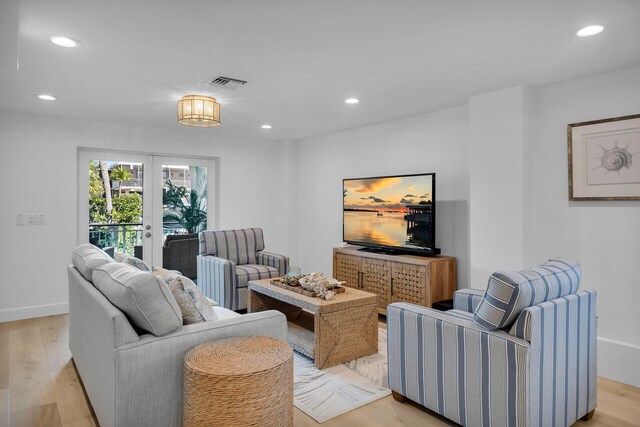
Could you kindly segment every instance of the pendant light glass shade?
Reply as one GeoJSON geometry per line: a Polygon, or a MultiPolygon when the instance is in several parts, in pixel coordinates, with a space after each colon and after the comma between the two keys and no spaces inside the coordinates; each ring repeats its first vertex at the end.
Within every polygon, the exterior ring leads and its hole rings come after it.
{"type": "Polygon", "coordinates": [[[184,125],[190,126],[205,127],[220,126],[220,104],[216,102],[215,98],[207,96],[193,95],[188,95],[178,101],[178,122],[184,125]]]}

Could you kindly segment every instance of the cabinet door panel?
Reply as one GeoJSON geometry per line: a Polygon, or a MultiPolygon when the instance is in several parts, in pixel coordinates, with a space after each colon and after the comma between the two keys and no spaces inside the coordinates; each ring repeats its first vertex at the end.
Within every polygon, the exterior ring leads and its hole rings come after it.
{"type": "Polygon", "coordinates": [[[391,302],[390,286],[391,278],[391,263],[388,261],[363,258],[362,261],[362,290],[373,293],[378,294],[378,307],[386,310],[386,306],[391,302]]]}
{"type": "Polygon", "coordinates": [[[335,254],[334,276],[337,280],[346,281],[346,286],[354,288],[359,288],[359,278],[361,270],[361,260],[359,257],[337,253],[339,254],[335,254]]]}
{"type": "Polygon", "coordinates": [[[428,271],[428,267],[423,265],[415,265],[399,263],[393,263],[392,269],[393,289],[392,302],[407,302],[420,305],[430,305],[430,302],[427,301],[426,286],[428,271]]]}

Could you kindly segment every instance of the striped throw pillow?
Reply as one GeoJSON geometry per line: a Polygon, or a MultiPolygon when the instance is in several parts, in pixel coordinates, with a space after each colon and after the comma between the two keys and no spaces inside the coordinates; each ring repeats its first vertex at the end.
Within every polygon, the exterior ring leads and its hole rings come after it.
{"type": "Polygon", "coordinates": [[[581,277],[581,267],[578,262],[557,258],[542,265],[518,272],[504,271],[495,272],[490,276],[484,297],[478,306],[474,315],[474,321],[489,330],[495,330],[509,327],[517,318],[521,311],[528,307],[563,296],[575,293],[578,289],[581,277]]]}

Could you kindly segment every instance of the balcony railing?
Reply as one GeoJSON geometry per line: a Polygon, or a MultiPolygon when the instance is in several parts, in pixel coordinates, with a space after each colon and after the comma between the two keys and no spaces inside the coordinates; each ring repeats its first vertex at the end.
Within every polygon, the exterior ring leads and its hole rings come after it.
{"type": "Polygon", "coordinates": [[[116,252],[121,252],[132,256],[134,255],[136,246],[142,246],[143,229],[141,223],[125,223],[121,224],[91,224],[89,227],[89,242],[101,248],[110,247],[114,247],[116,252]]]}
{"type": "MultiPolygon", "coordinates": [[[[136,253],[135,249],[142,246],[143,232],[143,224],[139,223],[121,223],[119,224],[90,224],[89,229],[89,242],[101,248],[114,247],[115,252],[119,252],[134,256],[136,253]]],[[[166,235],[171,234],[183,234],[187,232],[182,226],[177,223],[171,222],[165,222],[163,225],[163,243],[166,235]]]]}

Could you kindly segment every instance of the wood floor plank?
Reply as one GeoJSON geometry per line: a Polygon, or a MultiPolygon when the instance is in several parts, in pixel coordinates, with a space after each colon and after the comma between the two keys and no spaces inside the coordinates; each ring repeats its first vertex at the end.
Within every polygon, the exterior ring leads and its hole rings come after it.
{"type": "Polygon", "coordinates": [[[64,423],[63,422],[62,427],[98,427],[96,421],[95,423],[93,419],[84,419],[82,420],[78,420],[74,422],[68,423],[64,423]]]}
{"type": "Polygon", "coordinates": [[[39,322],[25,321],[21,321],[12,323],[9,335],[10,344],[9,353],[9,370],[10,413],[17,412],[25,409],[37,407],[55,402],[55,397],[53,391],[53,384],[50,377],[49,368],[40,332],[39,322]]]}
{"type": "Polygon", "coordinates": [[[46,323],[40,324],[40,331],[50,372],[56,372],[62,370],[70,363],[71,357],[68,342],[68,325],[63,316],[49,316],[46,323]]]}
{"type": "Polygon", "coordinates": [[[61,420],[63,424],[79,423],[79,425],[85,424],[92,419],[92,415],[86,400],[85,395],[72,363],[68,362],[66,366],[61,370],[51,374],[54,385],[56,399],[61,420]]]}
{"type": "Polygon", "coordinates": [[[0,427],[9,427],[9,388],[4,388],[0,390],[0,427]]]}
{"type": "Polygon", "coordinates": [[[59,415],[57,405],[53,403],[22,410],[11,414],[11,427],[61,427],[62,425],[59,415]]]}
{"type": "Polygon", "coordinates": [[[598,405],[596,410],[596,414],[616,419],[622,422],[636,423],[630,425],[640,425],[640,389],[603,378],[598,378],[598,392],[597,397],[598,405]]]}
{"type": "Polygon", "coordinates": [[[9,350],[10,344],[9,340],[10,322],[4,322],[0,324],[0,389],[5,389],[9,387],[9,350]]]}

